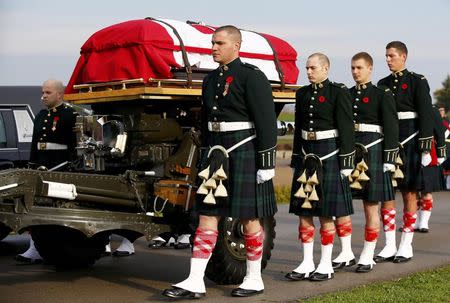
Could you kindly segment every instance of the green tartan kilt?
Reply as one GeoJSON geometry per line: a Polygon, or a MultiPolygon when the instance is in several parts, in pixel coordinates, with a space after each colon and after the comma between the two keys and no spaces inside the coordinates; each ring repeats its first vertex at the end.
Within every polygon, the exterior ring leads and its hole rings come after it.
{"type": "MultiPolygon", "coordinates": [[[[383,170],[383,141],[368,148],[367,163],[369,168],[366,173],[371,179],[363,186],[363,190],[352,190],[352,195],[353,199],[360,199],[371,202],[389,201],[395,199],[395,192],[392,184],[391,173],[389,172],[384,173],[383,170]]],[[[368,145],[381,137],[381,134],[370,132],[355,132],[355,141],[364,145],[368,145]]]]}
{"type": "MultiPolygon", "coordinates": [[[[256,179],[257,166],[256,165],[256,155],[255,140],[251,140],[229,153],[229,170],[227,184],[228,198],[226,203],[218,203],[214,205],[203,203],[204,195],[197,195],[197,199],[193,209],[201,215],[228,217],[244,219],[260,218],[274,215],[277,210],[272,179],[261,184],[257,184],[256,179]]],[[[254,130],[243,130],[239,131],[215,133],[211,132],[208,133],[208,146],[221,145],[227,149],[246,138],[254,134],[254,130]]],[[[208,148],[203,158],[200,172],[206,165],[206,156],[209,150],[208,148]]]]}
{"type": "MultiPolygon", "coordinates": [[[[352,201],[348,178],[341,178],[340,173],[338,154],[322,161],[323,176],[321,183],[322,189],[322,196],[320,202],[312,202],[313,209],[306,209],[301,207],[302,203],[301,199],[293,196],[300,187],[300,183],[296,181],[304,170],[304,162],[303,164],[304,155],[302,154],[297,161],[293,163],[294,167],[294,171],[289,211],[299,216],[340,217],[350,215],[354,213],[352,201]]],[[[334,138],[322,140],[312,141],[301,140],[301,144],[306,154],[314,154],[320,157],[324,156],[334,151],[338,148],[338,141],[334,138]]]]}

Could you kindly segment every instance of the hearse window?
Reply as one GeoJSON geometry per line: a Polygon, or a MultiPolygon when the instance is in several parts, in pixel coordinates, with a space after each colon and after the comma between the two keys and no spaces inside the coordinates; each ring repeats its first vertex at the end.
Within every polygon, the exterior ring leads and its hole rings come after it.
{"type": "Polygon", "coordinates": [[[27,110],[14,110],[13,113],[14,113],[14,117],[16,121],[18,142],[22,143],[25,142],[31,142],[32,140],[33,128],[33,121],[29,114],[27,110]]]}

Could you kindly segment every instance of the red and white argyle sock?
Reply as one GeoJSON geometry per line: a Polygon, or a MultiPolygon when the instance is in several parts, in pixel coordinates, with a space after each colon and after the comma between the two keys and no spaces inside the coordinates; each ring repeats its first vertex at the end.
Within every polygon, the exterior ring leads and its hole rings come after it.
{"type": "Polygon", "coordinates": [[[210,257],[214,249],[217,240],[218,232],[213,230],[203,230],[198,228],[195,233],[192,258],[197,258],[206,259],[210,257]]]}
{"type": "Polygon", "coordinates": [[[415,224],[417,217],[417,213],[409,212],[404,212],[403,219],[403,226],[402,231],[408,233],[412,233],[414,232],[415,224]]]}
{"type": "Polygon", "coordinates": [[[381,211],[382,218],[383,224],[383,228],[385,232],[390,231],[395,231],[396,226],[395,219],[396,213],[396,209],[394,208],[386,209],[388,208],[382,208],[381,211]]]}
{"type": "Polygon", "coordinates": [[[305,277],[309,277],[309,276],[315,269],[315,265],[313,259],[313,253],[315,226],[303,227],[299,226],[299,240],[301,240],[303,252],[303,259],[300,265],[292,271],[299,273],[305,274],[305,277]]]}
{"type": "Polygon", "coordinates": [[[348,221],[338,224],[336,224],[336,231],[339,237],[341,245],[341,251],[339,255],[332,261],[334,262],[340,263],[343,262],[348,262],[354,259],[355,259],[355,257],[351,247],[352,226],[352,222],[353,221],[349,220],[348,221]]]}
{"type": "Polygon", "coordinates": [[[264,238],[264,232],[262,228],[257,233],[251,234],[244,234],[244,241],[247,253],[246,254],[247,258],[246,263],[246,275],[243,280],[243,283],[238,287],[243,289],[260,291],[264,289],[264,286],[261,274],[261,263],[263,250],[264,238]]]}

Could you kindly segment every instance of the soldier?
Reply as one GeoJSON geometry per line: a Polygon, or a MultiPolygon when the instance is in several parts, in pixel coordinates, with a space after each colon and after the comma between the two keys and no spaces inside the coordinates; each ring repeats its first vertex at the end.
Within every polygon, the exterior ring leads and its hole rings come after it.
{"type": "Polygon", "coordinates": [[[431,100],[428,83],[424,76],[406,70],[407,50],[406,45],[399,41],[392,41],[386,45],[386,62],[392,74],[380,80],[378,85],[389,88],[392,92],[395,99],[399,122],[399,140],[403,147],[404,158],[403,163],[404,179],[399,185],[404,204],[402,235],[398,251],[395,242],[395,220],[396,210],[394,201],[383,203],[382,210],[386,244],[382,251],[375,258],[376,263],[392,260],[396,263],[407,262],[413,257],[412,243],[417,215],[418,191],[422,190],[424,181],[422,168],[431,162],[430,152],[433,138],[433,129],[431,105],[431,100]]]}
{"type": "MultiPolygon", "coordinates": [[[[70,107],[63,103],[64,87],[60,81],[51,79],[43,82],[41,100],[47,108],[39,112],[35,118],[30,155],[30,166],[45,169],[50,169],[71,160],[73,156],[76,141],[73,129],[75,122],[77,113],[70,107]]],[[[30,237],[30,247],[26,252],[16,255],[15,259],[21,262],[28,263],[40,263],[42,259],[35,247],[33,241],[30,237]]]]}
{"type": "Polygon", "coordinates": [[[214,61],[221,65],[204,79],[202,92],[204,125],[202,145],[208,147],[207,158],[199,175],[204,180],[197,192],[198,199],[195,210],[200,213],[199,224],[195,236],[189,278],[164,291],[163,295],[174,298],[199,298],[205,296],[204,272],[216,244],[218,232],[217,228],[220,217],[240,218],[244,228],[244,239],[247,256],[247,271],[242,284],[233,290],[230,295],[244,297],[263,293],[264,286],[261,275],[261,264],[264,235],[259,218],[274,215],[277,210],[275,200],[272,179],[274,175],[276,136],[276,118],[271,87],[265,75],[255,66],[241,62],[239,58],[239,51],[241,43],[241,33],[235,26],[227,25],[216,29],[212,38],[212,54],[214,61]]]}
{"type": "Polygon", "coordinates": [[[424,186],[419,203],[419,209],[416,227],[415,230],[422,233],[428,233],[429,229],[429,220],[431,215],[431,211],[433,207],[433,199],[432,192],[442,191],[445,187],[444,185],[441,165],[445,160],[446,156],[445,133],[446,129],[442,121],[439,111],[436,106],[432,105],[433,115],[433,131],[434,139],[432,145],[431,153],[432,160],[430,164],[423,168],[424,186]]]}
{"type": "Polygon", "coordinates": [[[342,218],[342,222],[348,222],[353,210],[351,195],[348,179],[354,165],[354,137],[352,107],[351,97],[348,90],[344,85],[328,81],[328,73],[330,64],[328,57],[320,53],[315,53],[309,56],[306,65],[308,79],[311,84],[300,88],[296,94],[296,102],[294,144],[291,165],[294,169],[290,207],[289,212],[299,216],[299,235],[303,248],[303,262],[285,277],[292,280],[309,279],[313,281],[321,281],[331,279],[334,273],[331,260],[333,241],[336,230],[332,217],[342,218]],[[316,270],[313,260],[313,242],[315,228],[313,222],[313,216],[319,217],[321,228],[321,260],[316,270]]]}
{"type": "Polygon", "coordinates": [[[355,140],[359,147],[357,153],[357,168],[351,175],[352,182],[351,187],[357,189],[355,196],[363,200],[364,210],[366,221],[364,246],[359,259],[356,271],[360,273],[369,272],[373,269],[374,261],[373,262],[374,252],[380,229],[379,201],[391,201],[395,199],[395,195],[390,172],[395,170],[395,162],[398,152],[398,122],[395,102],[389,89],[381,89],[372,84],[371,80],[373,64],[373,58],[366,52],[360,52],[353,56],[351,62],[352,76],[356,83],[350,90],[353,101],[353,107],[355,131],[355,140]],[[367,161],[368,171],[361,166],[367,161]],[[360,159],[361,155],[364,162],[360,159]]]}

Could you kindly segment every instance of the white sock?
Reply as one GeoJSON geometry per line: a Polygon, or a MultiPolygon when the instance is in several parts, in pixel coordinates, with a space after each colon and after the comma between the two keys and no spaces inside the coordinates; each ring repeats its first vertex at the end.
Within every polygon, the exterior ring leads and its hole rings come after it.
{"type": "Polygon", "coordinates": [[[416,222],[416,225],[418,229],[423,229],[421,228],[429,229],[429,227],[428,223],[431,215],[431,211],[424,210],[420,210],[419,212],[418,221],[420,222],[416,222]]]}
{"type": "Polygon", "coordinates": [[[190,273],[187,279],[184,280],[172,286],[177,287],[193,292],[198,293],[206,293],[206,290],[204,280],[204,274],[210,257],[208,258],[191,258],[190,267],[190,273]]]}
{"type": "Polygon", "coordinates": [[[390,230],[392,231],[386,231],[384,232],[385,236],[385,246],[379,254],[378,252],[378,256],[382,257],[387,258],[391,257],[395,255],[397,251],[396,244],[396,234],[395,236],[396,231],[394,230],[390,230]]]}
{"type": "Polygon", "coordinates": [[[257,260],[252,261],[247,259],[246,262],[246,275],[243,280],[243,283],[238,287],[240,288],[250,290],[254,290],[259,291],[264,289],[264,286],[261,274],[261,262],[262,258],[260,258],[257,260]]]}
{"type": "Polygon", "coordinates": [[[117,251],[126,252],[130,253],[130,254],[135,252],[134,245],[126,238],[124,236],[120,245],[116,250],[117,251]]]}
{"type": "Polygon", "coordinates": [[[376,264],[373,259],[376,245],[376,241],[371,242],[367,241],[364,241],[364,246],[359,259],[358,264],[365,265],[372,265],[376,264]]]}
{"type": "Polygon", "coordinates": [[[355,259],[355,257],[351,247],[351,234],[349,234],[349,235],[341,237],[339,237],[341,245],[341,250],[340,254],[332,261],[338,263],[351,261],[351,260],[355,259]]]}
{"type": "Polygon", "coordinates": [[[33,239],[30,236],[30,244],[28,250],[21,254],[19,254],[23,257],[35,260],[42,260],[42,258],[39,253],[35,247],[33,239]]]}
{"type": "Polygon", "coordinates": [[[303,260],[299,266],[292,271],[303,274],[305,274],[305,277],[309,277],[309,273],[314,272],[315,268],[315,265],[313,259],[313,249],[314,241],[303,243],[302,242],[303,252],[303,260]]]}
{"type": "Polygon", "coordinates": [[[413,253],[412,242],[414,234],[413,232],[402,232],[402,235],[398,250],[396,256],[397,257],[402,257],[409,258],[413,257],[413,253]]]}
{"type": "Polygon", "coordinates": [[[322,274],[329,274],[334,273],[334,271],[332,265],[332,260],[331,262],[332,254],[333,244],[330,244],[326,245],[321,245],[321,257],[320,262],[315,272],[322,274]]]}

